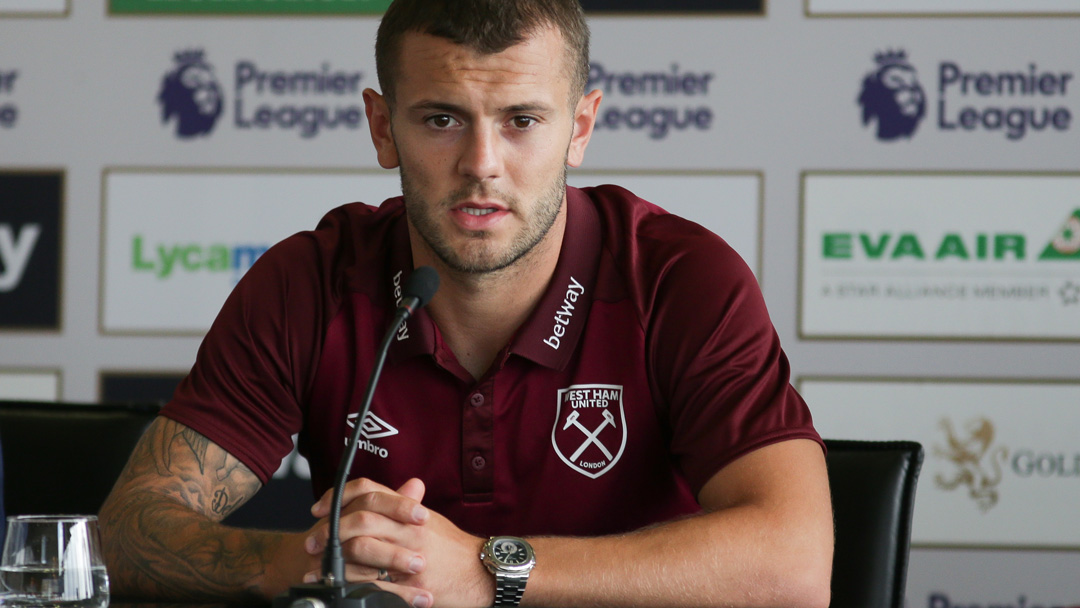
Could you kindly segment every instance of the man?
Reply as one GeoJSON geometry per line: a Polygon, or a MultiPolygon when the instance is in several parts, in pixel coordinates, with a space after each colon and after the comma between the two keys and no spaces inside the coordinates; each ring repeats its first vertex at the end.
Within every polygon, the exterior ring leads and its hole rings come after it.
{"type": "Polygon", "coordinates": [[[832,549],[831,513],[823,453],[805,406],[788,384],[788,369],[752,274],[720,239],[615,187],[580,190],[565,187],[565,167],[581,164],[601,100],[600,91],[586,93],[589,36],[577,0],[398,0],[388,9],[379,30],[376,54],[382,93],[363,93],[380,165],[400,169],[404,197],[375,208],[354,203],[330,212],[316,230],[289,238],[264,255],[239,284],[206,338],[192,373],[141,442],[101,514],[108,566],[117,593],[188,598],[272,597],[302,580],[315,581],[327,535],[325,519],[305,534],[288,534],[230,529],[217,524],[267,481],[297,431],[320,498],[312,513],[326,518],[332,476],[355,417],[380,336],[385,332],[404,276],[421,264],[435,267],[443,283],[428,307],[398,329],[347,489],[341,533],[349,581],[373,581],[415,606],[563,605],[827,606],[832,549]],[[510,573],[507,563],[532,549],[536,557],[527,577],[510,573]],[[515,536],[485,548],[486,535],[515,536]]]}

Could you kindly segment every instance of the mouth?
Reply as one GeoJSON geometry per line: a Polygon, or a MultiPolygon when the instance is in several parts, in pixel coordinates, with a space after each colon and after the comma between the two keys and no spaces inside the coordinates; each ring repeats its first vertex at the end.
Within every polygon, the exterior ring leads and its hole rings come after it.
{"type": "Polygon", "coordinates": [[[491,208],[484,208],[464,207],[459,210],[469,215],[476,216],[483,216],[488,215],[497,211],[497,209],[491,208]]]}
{"type": "Polygon", "coordinates": [[[470,231],[483,230],[490,230],[500,223],[508,214],[508,209],[504,206],[497,203],[473,201],[457,204],[452,210],[457,223],[463,228],[470,231]]]}

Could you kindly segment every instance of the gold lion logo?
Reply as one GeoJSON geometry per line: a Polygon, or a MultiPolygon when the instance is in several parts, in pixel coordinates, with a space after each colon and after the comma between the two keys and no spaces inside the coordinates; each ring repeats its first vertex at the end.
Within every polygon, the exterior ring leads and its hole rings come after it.
{"type": "Polygon", "coordinates": [[[947,441],[945,447],[934,445],[934,455],[950,460],[957,468],[955,475],[948,477],[940,473],[935,476],[935,483],[939,488],[950,491],[965,485],[970,496],[984,513],[997,504],[999,497],[997,486],[1001,481],[1003,473],[1002,466],[1008,458],[1008,449],[1004,447],[992,447],[995,432],[993,424],[987,418],[976,418],[967,422],[963,427],[969,437],[962,441],[954,430],[952,423],[949,419],[942,419],[939,424],[945,432],[947,441]]]}

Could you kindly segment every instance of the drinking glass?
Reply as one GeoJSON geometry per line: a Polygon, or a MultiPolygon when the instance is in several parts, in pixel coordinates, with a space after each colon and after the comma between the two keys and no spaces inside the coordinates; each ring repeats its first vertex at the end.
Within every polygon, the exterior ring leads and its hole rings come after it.
{"type": "Polygon", "coordinates": [[[0,560],[0,606],[44,608],[107,608],[109,601],[108,579],[102,558],[96,516],[80,515],[23,515],[7,517],[7,534],[0,560]]]}

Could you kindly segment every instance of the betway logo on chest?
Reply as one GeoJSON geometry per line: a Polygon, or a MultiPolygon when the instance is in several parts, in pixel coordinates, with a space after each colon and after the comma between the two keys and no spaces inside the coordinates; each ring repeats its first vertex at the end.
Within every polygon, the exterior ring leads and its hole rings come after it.
{"type": "Polygon", "coordinates": [[[265,244],[253,244],[231,245],[220,243],[148,243],[143,235],[137,233],[132,240],[132,268],[135,272],[152,274],[159,279],[167,279],[179,272],[193,273],[198,272],[220,273],[225,272],[233,272],[235,281],[239,279],[270,246],[265,244]]]}
{"type": "Polygon", "coordinates": [[[556,350],[560,349],[561,339],[566,334],[566,328],[569,324],[574,314],[575,308],[574,303],[584,294],[585,289],[575,278],[571,276],[562,305],[556,312],[554,316],[554,323],[552,333],[549,337],[543,340],[543,343],[556,350]]]}

